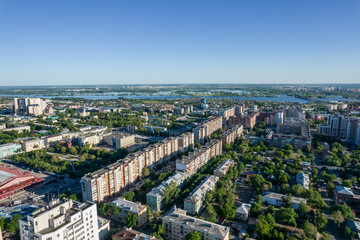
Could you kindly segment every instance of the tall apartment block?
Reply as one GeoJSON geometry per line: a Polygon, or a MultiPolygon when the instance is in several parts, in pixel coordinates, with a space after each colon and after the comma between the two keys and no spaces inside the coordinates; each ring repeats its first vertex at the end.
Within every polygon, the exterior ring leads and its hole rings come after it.
{"type": "Polygon", "coordinates": [[[217,224],[186,215],[186,211],[178,208],[174,207],[174,209],[168,213],[162,218],[162,222],[165,227],[165,234],[164,238],[170,240],[181,240],[185,239],[186,235],[193,232],[199,232],[203,235],[201,239],[208,240],[228,240],[230,235],[230,228],[228,227],[217,224]]]}
{"type": "Polygon", "coordinates": [[[203,205],[205,198],[206,193],[210,191],[215,189],[216,185],[216,184],[219,179],[217,176],[212,175],[207,177],[200,183],[200,185],[195,188],[184,200],[184,210],[194,215],[200,212],[203,207],[203,205]]]}
{"type": "Polygon", "coordinates": [[[278,124],[277,127],[276,133],[273,135],[272,146],[279,148],[283,148],[284,146],[288,144],[292,145],[295,150],[299,149],[303,149],[304,147],[309,146],[311,147],[311,139],[312,139],[309,126],[307,126],[306,122],[301,122],[303,123],[297,122],[299,123],[290,123],[278,124]]]}
{"type": "Polygon", "coordinates": [[[232,128],[227,130],[223,133],[221,134],[220,139],[222,142],[223,147],[226,144],[230,144],[230,143],[235,141],[238,136],[242,135],[243,131],[243,126],[241,125],[237,125],[232,128]]]}
{"type": "Polygon", "coordinates": [[[193,148],[194,148],[194,133],[192,132],[186,132],[182,134],[178,137],[178,144],[179,152],[185,152],[193,148]]]}
{"type": "MultiPolygon", "coordinates": [[[[179,151],[179,140],[180,136],[176,137],[169,137],[142,150],[143,151],[138,151],[129,155],[124,159],[119,160],[115,163],[109,165],[92,173],[86,174],[81,180],[83,199],[85,201],[94,201],[96,202],[103,201],[106,197],[111,196],[129,186],[139,179],[142,175],[143,168],[146,167],[152,169],[158,164],[164,163],[170,160],[171,158],[176,157],[179,151]]],[[[194,145],[191,133],[187,140],[187,147],[194,145]]]]}
{"type": "Polygon", "coordinates": [[[97,211],[96,204],[91,202],[81,203],[75,201],[62,199],[51,202],[48,208],[41,209],[36,211],[24,218],[19,220],[19,223],[21,240],[53,240],[57,239],[70,240],[99,240],[99,232],[97,211]]]}
{"type": "Polygon", "coordinates": [[[12,109],[15,115],[39,115],[43,114],[44,111],[47,106],[47,103],[40,98],[13,98],[11,103],[12,109]]]}
{"type": "MultiPolygon", "coordinates": [[[[86,174],[81,180],[83,199],[85,201],[92,201],[99,202],[103,201],[106,197],[111,196],[129,186],[133,184],[138,178],[142,176],[142,171],[145,166],[152,170],[157,164],[164,163],[177,156],[179,152],[183,152],[193,148],[196,134],[194,131],[190,133],[184,133],[176,137],[169,137],[142,150],[129,155],[124,159],[119,160],[115,163],[105,167],[92,173],[86,174]]],[[[221,141],[217,140],[215,141],[211,141],[201,148],[202,149],[195,150],[194,154],[197,164],[194,169],[194,172],[213,157],[222,153],[222,146],[221,141]]],[[[200,128],[204,130],[202,135],[203,140],[208,139],[211,134],[222,127],[222,116],[218,117],[211,117],[201,124],[200,128]]]]}
{"type": "Polygon", "coordinates": [[[353,143],[357,145],[360,145],[360,118],[356,117],[344,117],[343,115],[339,114],[331,114],[328,116],[328,120],[327,125],[320,125],[319,128],[319,132],[320,134],[324,134],[335,138],[339,138],[353,143]]]}
{"type": "Polygon", "coordinates": [[[176,170],[179,172],[185,172],[191,175],[195,174],[199,169],[207,163],[213,158],[222,153],[222,141],[214,139],[207,143],[199,149],[194,149],[194,151],[193,152],[189,152],[187,156],[182,156],[182,158],[176,160],[176,170]]]}
{"type": "Polygon", "coordinates": [[[212,116],[214,117],[210,117],[204,122],[199,126],[193,129],[194,136],[194,140],[199,142],[199,143],[203,144],[210,139],[210,135],[214,132],[221,128],[222,128],[222,116],[217,116],[219,117],[212,116]]]}
{"type": "Polygon", "coordinates": [[[220,115],[222,116],[223,126],[226,125],[227,122],[230,117],[235,116],[235,106],[231,107],[224,109],[220,111],[220,115]]]}

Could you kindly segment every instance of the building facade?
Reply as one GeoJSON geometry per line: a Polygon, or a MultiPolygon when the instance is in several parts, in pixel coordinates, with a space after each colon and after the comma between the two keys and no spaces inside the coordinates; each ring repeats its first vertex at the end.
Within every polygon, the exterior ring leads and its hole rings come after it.
{"type": "Polygon", "coordinates": [[[58,200],[50,203],[49,207],[46,209],[37,211],[29,215],[25,218],[19,220],[20,234],[21,240],[61,240],[68,240],[72,239],[77,240],[99,240],[98,220],[96,204],[91,202],[81,203],[71,200],[58,200]]]}
{"type": "Polygon", "coordinates": [[[194,215],[198,213],[202,210],[205,197],[206,193],[210,191],[215,189],[216,185],[216,184],[219,179],[217,176],[212,175],[205,178],[184,200],[184,210],[194,215]]]}
{"type": "Polygon", "coordinates": [[[164,238],[170,240],[184,240],[188,233],[196,232],[200,232],[203,240],[228,240],[230,236],[230,228],[228,227],[217,224],[186,215],[186,211],[178,208],[174,208],[167,214],[162,218],[162,222],[165,227],[165,233],[164,238]]]}

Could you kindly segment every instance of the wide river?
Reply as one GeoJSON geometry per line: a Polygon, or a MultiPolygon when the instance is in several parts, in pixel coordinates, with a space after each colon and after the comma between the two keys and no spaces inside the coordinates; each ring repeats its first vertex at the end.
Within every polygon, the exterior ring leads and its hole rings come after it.
{"type": "MultiPolygon", "coordinates": [[[[48,99],[55,98],[81,98],[91,100],[108,100],[117,99],[121,97],[132,99],[157,99],[161,100],[166,99],[175,99],[198,98],[203,98],[196,96],[183,96],[161,95],[87,95],[65,96],[57,96],[35,95],[0,95],[6,97],[33,97],[50,98],[48,99]]],[[[286,95],[279,95],[275,97],[252,97],[230,96],[206,96],[205,99],[228,99],[249,100],[263,101],[274,102],[290,102],[307,103],[310,101],[286,95]]],[[[360,99],[350,99],[344,98],[340,96],[340,97],[314,99],[312,100],[326,101],[324,102],[335,101],[360,101],[360,99]]]]}

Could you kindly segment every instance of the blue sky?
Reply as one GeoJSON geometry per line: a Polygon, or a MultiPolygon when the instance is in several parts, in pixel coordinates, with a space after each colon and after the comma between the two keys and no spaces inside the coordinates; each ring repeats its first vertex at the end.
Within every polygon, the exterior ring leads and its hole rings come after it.
{"type": "Polygon", "coordinates": [[[305,0],[299,1],[273,0],[179,1],[120,1],[65,0],[57,1],[42,0],[30,1],[0,0],[0,85],[118,84],[151,83],[165,84],[195,83],[360,83],[360,0],[305,0]]]}

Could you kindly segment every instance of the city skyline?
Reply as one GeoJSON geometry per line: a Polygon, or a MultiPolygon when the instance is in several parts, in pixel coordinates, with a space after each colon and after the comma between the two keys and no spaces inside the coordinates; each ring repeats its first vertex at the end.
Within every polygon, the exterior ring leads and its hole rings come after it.
{"type": "Polygon", "coordinates": [[[0,27],[4,36],[0,39],[0,86],[130,84],[187,84],[191,83],[248,84],[252,83],[283,84],[359,83],[360,75],[360,53],[358,25],[360,18],[358,12],[360,5],[359,1],[305,1],[299,2],[277,1],[230,1],[226,3],[213,1],[186,2],[126,2],[110,1],[100,3],[95,1],[78,2],[66,1],[56,2],[0,1],[0,27]]]}

